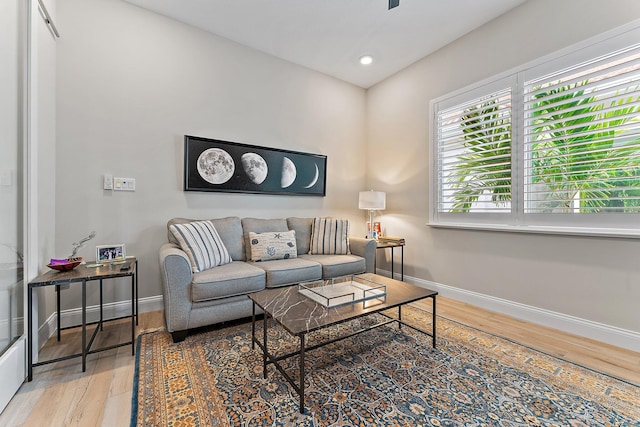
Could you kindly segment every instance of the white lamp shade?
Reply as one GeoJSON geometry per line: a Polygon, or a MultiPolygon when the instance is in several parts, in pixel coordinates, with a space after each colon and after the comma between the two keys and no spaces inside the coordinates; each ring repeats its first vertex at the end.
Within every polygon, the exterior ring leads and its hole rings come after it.
{"type": "Polygon", "coordinates": [[[375,191],[365,191],[359,192],[359,209],[370,210],[384,210],[386,206],[386,193],[379,191],[375,191]]]}

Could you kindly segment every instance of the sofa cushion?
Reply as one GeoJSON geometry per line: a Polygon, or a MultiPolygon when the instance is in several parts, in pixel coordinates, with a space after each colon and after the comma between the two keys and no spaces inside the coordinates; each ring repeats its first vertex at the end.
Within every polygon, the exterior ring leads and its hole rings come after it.
{"type": "Polygon", "coordinates": [[[297,256],[295,230],[284,232],[275,232],[259,233],[249,232],[249,238],[251,250],[251,261],[258,262],[273,260],[296,258],[297,256]]]}
{"type": "Polygon", "coordinates": [[[243,242],[245,253],[245,260],[251,260],[251,248],[249,242],[249,232],[259,233],[270,232],[284,232],[289,231],[285,218],[279,219],[268,219],[244,218],[241,221],[243,232],[243,242]]]}
{"type": "Polygon", "coordinates": [[[300,255],[309,253],[310,247],[311,230],[312,226],[313,218],[296,218],[292,217],[287,219],[287,223],[289,230],[293,230],[296,232],[296,236],[297,254],[300,255]]]}
{"type": "MultiPolygon", "coordinates": [[[[226,217],[228,218],[213,219],[211,220],[227,250],[232,259],[238,261],[247,259],[244,256],[243,234],[241,220],[237,217],[226,217]]],[[[182,224],[196,221],[198,220],[183,218],[173,218],[168,222],[167,227],[169,227],[173,224],[182,224]]],[[[170,231],[168,231],[168,238],[169,242],[179,245],[179,243],[170,231]]]]}
{"type": "Polygon", "coordinates": [[[322,278],[327,279],[337,277],[364,273],[366,270],[366,263],[364,258],[356,255],[301,255],[300,258],[319,263],[322,267],[322,278]]]}
{"type": "Polygon", "coordinates": [[[228,264],[219,266],[193,275],[192,284],[191,298],[193,302],[199,302],[250,293],[264,289],[265,283],[265,271],[245,262],[235,261],[228,264]]]}
{"type": "Polygon", "coordinates": [[[333,255],[350,254],[348,237],[349,227],[349,220],[327,218],[314,218],[312,225],[310,249],[309,254],[333,255]]]}
{"type": "Polygon", "coordinates": [[[245,260],[243,249],[243,233],[240,218],[236,217],[226,217],[228,218],[213,219],[211,220],[223,241],[231,257],[235,261],[245,260]]]}
{"type": "Polygon", "coordinates": [[[296,284],[306,281],[317,280],[322,277],[322,268],[320,264],[312,261],[299,258],[294,259],[276,260],[254,263],[251,264],[264,270],[266,274],[266,287],[268,288],[296,284]]]}
{"type": "Polygon", "coordinates": [[[211,221],[197,221],[188,223],[170,225],[169,229],[178,242],[181,248],[187,255],[190,261],[193,273],[200,272],[221,265],[226,264],[231,262],[231,258],[221,239],[211,221]]]}

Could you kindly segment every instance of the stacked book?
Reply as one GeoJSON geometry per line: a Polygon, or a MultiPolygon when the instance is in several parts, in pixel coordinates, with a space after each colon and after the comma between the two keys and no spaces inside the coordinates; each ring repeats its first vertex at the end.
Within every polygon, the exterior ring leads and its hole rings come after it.
{"type": "Polygon", "coordinates": [[[378,239],[379,242],[382,243],[396,244],[403,245],[405,244],[405,239],[403,238],[387,236],[380,236],[378,239]]]}

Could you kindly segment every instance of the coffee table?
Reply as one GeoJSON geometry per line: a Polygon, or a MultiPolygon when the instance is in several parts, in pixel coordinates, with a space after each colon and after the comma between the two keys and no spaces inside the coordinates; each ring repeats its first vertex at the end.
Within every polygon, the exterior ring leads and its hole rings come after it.
{"type": "Polygon", "coordinates": [[[252,349],[257,344],[263,351],[263,375],[266,380],[268,364],[273,364],[298,394],[300,399],[300,413],[304,413],[305,352],[312,350],[394,322],[398,323],[399,330],[404,325],[432,337],[432,346],[436,348],[436,291],[416,286],[390,278],[370,273],[357,276],[386,286],[386,296],[382,299],[360,301],[332,307],[328,307],[300,293],[298,286],[268,289],[248,295],[253,302],[252,327],[252,349]],[[307,347],[305,340],[308,333],[375,313],[380,313],[388,319],[369,327],[307,347]],[[268,318],[272,318],[290,334],[299,338],[299,350],[279,356],[270,353],[267,346],[268,326],[268,318]],[[402,319],[402,305],[428,298],[432,298],[432,332],[428,332],[406,323],[402,319]],[[279,362],[295,356],[299,356],[299,379],[298,383],[288,374],[279,362]],[[256,306],[264,310],[262,342],[256,337],[256,306]],[[398,318],[392,318],[381,311],[398,308],[398,318]]]}

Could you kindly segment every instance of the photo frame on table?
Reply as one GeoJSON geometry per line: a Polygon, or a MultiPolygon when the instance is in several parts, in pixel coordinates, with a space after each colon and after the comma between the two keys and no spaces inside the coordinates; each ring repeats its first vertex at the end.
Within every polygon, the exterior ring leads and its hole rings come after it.
{"type": "Polygon", "coordinates": [[[322,155],[265,147],[185,135],[184,168],[184,191],[232,192],[239,193],[255,193],[285,195],[314,196],[324,197],[326,193],[326,167],[327,157],[322,155]]]}
{"type": "Polygon", "coordinates": [[[126,257],[125,244],[114,244],[112,245],[102,245],[96,246],[96,262],[105,262],[124,261],[126,257]]]}
{"type": "Polygon", "coordinates": [[[381,226],[381,222],[374,222],[373,225],[373,234],[371,234],[371,224],[368,220],[366,223],[367,227],[367,231],[368,235],[372,235],[374,239],[378,240],[378,237],[382,236],[381,226]]]}

